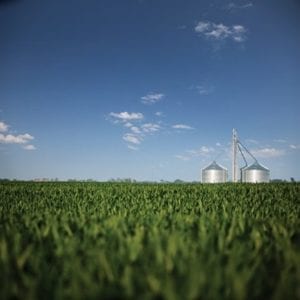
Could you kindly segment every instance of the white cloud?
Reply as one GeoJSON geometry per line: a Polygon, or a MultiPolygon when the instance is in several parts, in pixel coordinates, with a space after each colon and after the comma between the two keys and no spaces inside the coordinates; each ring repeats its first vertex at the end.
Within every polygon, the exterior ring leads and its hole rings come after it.
{"type": "Polygon", "coordinates": [[[246,30],[244,26],[240,25],[227,26],[221,23],[220,24],[216,24],[212,22],[206,21],[205,22],[201,21],[200,21],[195,28],[195,31],[201,35],[210,38],[214,40],[220,40],[231,39],[236,42],[243,42],[246,38],[246,30]]]}
{"type": "Polygon", "coordinates": [[[127,142],[135,144],[140,144],[142,139],[140,136],[134,134],[128,133],[126,133],[123,137],[123,139],[127,142]]]}
{"type": "Polygon", "coordinates": [[[160,128],[160,125],[152,123],[146,123],[142,125],[142,130],[147,133],[155,132],[159,130],[160,130],[161,126],[160,128]]]}
{"type": "Polygon", "coordinates": [[[122,139],[128,143],[129,143],[128,148],[132,150],[138,150],[134,149],[133,145],[138,145],[142,143],[145,137],[161,130],[161,126],[157,123],[141,123],[141,121],[144,117],[143,113],[138,112],[134,112],[130,113],[125,111],[126,112],[118,112],[120,113],[112,112],[109,114],[110,118],[113,118],[113,123],[125,126],[123,127],[130,131],[122,135],[122,139]]]}
{"type": "Polygon", "coordinates": [[[202,95],[207,95],[211,94],[214,90],[214,87],[210,86],[209,87],[202,85],[198,85],[200,86],[196,86],[196,90],[197,89],[199,94],[202,95]]]}
{"type": "Polygon", "coordinates": [[[211,156],[211,154],[215,152],[215,148],[206,146],[202,146],[198,149],[186,150],[184,155],[175,155],[176,158],[186,161],[190,160],[197,157],[206,157],[206,158],[211,156]]]}
{"type": "Polygon", "coordinates": [[[128,128],[129,128],[133,126],[133,124],[129,122],[127,122],[123,125],[128,128]]]}
{"type": "MultiPolygon", "coordinates": [[[[161,128],[158,124],[150,123],[146,123],[141,126],[142,127],[133,126],[130,128],[132,132],[133,133],[127,133],[123,136],[123,140],[124,140],[129,143],[137,145],[141,144],[144,138],[147,134],[151,134],[155,132],[160,130],[161,128]]],[[[138,148],[132,145],[127,145],[129,149],[134,150],[138,150],[138,148]]]]}
{"type": "Polygon", "coordinates": [[[159,111],[154,114],[159,117],[163,115],[163,113],[159,111]]]}
{"type": "Polygon", "coordinates": [[[194,129],[194,128],[188,125],[182,124],[176,124],[172,126],[172,128],[177,129],[183,129],[190,130],[194,129]]]}
{"type": "Polygon", "coordinates": [[[29,145],[25,145],[24,144],[23,149],[28,150],[36,150],[36,147],[34,145],[28,144],[29,145]]]}
{"type": "Polygon", "coordinates": [[[202,155],[204,154],[208,154],[213,152],[216,150],[212,147],[202,146],[198,151],[198,153],[202,155]]]}
{"type": "Polygon", "coordinates": [[[30,141],[34,139],[35,138],[31,135],[27,133],[23,134],[14,134],[9,131],[10,126],[4,122],[0,120],[0,144],[16,144],[23,145],[22,148],[26,150],[34,150],[36,149],[34,145],[28,144],[30,141]]]}
{"type": "Polygon", "coordinates": [[[213,24],[211,29],[205,32],[204,34],[207,36],[211,37],[215,39],[223,39],[227,38],[230,34],[231,32],[228,26],[226,26],[222,24],[213,24]]]}
{"type": "Polygon", "coordinates": [[[9,126],[10,125],[5,124],[4,122],[0,121],[0,132],[6,132],[8,130],[9,126]]]}
{"type": "Polygon", "coordinates": [[[142,101],[142,103],[147,104],[154,104],[161,100],[165,95],[161,93],[150,93],[145,96],[141,97],[142,101]]]}
{"type": "Polygon", "coordinates": [[[212,147],[205,146],[201,146],[199,149],[187,150],[186,153],[187,153],[191,156],[194,157],[205,156],[209,156],[210,154],[215,152],[215,149],[212,147]]]}
{"type": "Polygon", "coordinates": [[[285,155],[285,151],[283,149],[269,148],[262,148],[260,149],[255,149],[250,151],[255,157],[260,158],[272,158],[279,157],[285,155]]]}
{"type": "Polygon", "coordinates": [[[34,139],[34,137],[29,134],[25,133],[27,134],[18,135],[6,134],[8,135],[0,134],[0,143],[9,144],[25,144],[29,142],[29,141],[34,139]]]}
{"type": "Polygon", "coordinates": [[[127,125],[129,121],[131,121],[140,120],[144,118],[143,114],[139,112],[137,112],[129,113],[125,111],[125,112],[116,113],[112,112],[109,115],[114,118],[123,122],[126,122],[127,125]]]}
{"type": "Polygon", "coordinates": [[[253,4],[254,3],[251,2],[247,3],[241,6],[241,8],[248,8],[253,6],[253,4]]]}
{"type": "Polygon", "coordinates": [[[258,141],[254,139],[246,139],[245,141],[248,143],[254,144],[258,144],[258,141]]]}
{"type": "Polygon", "coordinates": [[[241,36],[235,36],[233,37],[234,41],[239,42],[243,42],[244,40],[245,39],[241,36]]]}
{"type": "Polygon", "coordinates": [[[186,161],[190,160],[190,157],[181,155],[175,155],[174,157],[181,160],[186,161]]]}
{"type": "Polygon", "coordinates": [[[284,139],[275,139],[274,142],[281,143],[285,143],[288,142],[284,139]]]}
{"type": "Polygon", "coordinates": [[[134,126],[133,126],[129,129],[133,130],[131,131],[137,134],[141,133],[141,131],[138,127],[134,126]]]}
{"type": "Polygon", "coordinates": [[[222,146],[220,142],[217,142],[216,145],[217,147],[221,147],[222,146]]]}
{"type": "Polygon", "coordinates": [[[300,149],[300,145],[290,144],[292,145],[289,145],[290,148],[294,150],[299,150],[300,149]]]}
{"type": "Polygon", "coordinates": [[[195,28],[196,33],[197,32],[201,32],[199,33],[205,32],[210,29],[211,25],[210,22],[204,22],[200,21],[195,28]]]}
{"type": "Polygon", "coordinates": [[[240,25],[235,25],[232,27],[234,32],[237,33],[243,33],[245,30],[244,26],[240,25]]]}
{"type": "Polygon", "coordinates": [[[244,9],[248,8],[253,7],[253,3],[251,2],[250,2],[243,4],[239,5],[233,2],[231,2],[225,7],[229,10],[244,9]]]}
{"type": "Polygon", "coordinates": [[[130,150],[134,150],[135,151],[139,150],[139,148],[135,146],[131,145],[127,145],[127,146],[130,150]]]}

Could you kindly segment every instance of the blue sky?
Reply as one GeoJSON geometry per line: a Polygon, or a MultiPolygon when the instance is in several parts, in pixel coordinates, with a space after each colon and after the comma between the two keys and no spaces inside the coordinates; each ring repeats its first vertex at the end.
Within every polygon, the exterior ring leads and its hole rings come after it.
{"type": "Polygon", "coordinates": [[[201,168],[214,159],[228,168],[230,173],[230,144],[232,127],[237,128],[240,138],[262,164],[271,169],[271,178],[288,179],[292,176],[300,181],[300,136],[299,132],[300,88],[300,3],[295,0],[262,0],[258,1],[238,0],[221,1],[171,0],[115,0],[65,1],[8,0],[0,4],[0,178],[32,179],[37,178],[83,179],[92,178],[99,180],[130,177],[139,180],[173,180],[177,178],[185,180],[199,180],[201,168]]]}

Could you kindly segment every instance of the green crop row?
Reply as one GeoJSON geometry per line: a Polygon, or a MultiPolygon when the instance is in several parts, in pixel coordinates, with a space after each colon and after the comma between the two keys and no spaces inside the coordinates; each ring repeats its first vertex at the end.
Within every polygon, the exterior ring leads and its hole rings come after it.
{"type": "Polygon", "coordinates": [[[8,182],[0,184],[0,299],[176,299],[300,299],[300,184],[221,184],[213,185],[191,184],[136,184],[114,183],[48,183],[8,182]]]}

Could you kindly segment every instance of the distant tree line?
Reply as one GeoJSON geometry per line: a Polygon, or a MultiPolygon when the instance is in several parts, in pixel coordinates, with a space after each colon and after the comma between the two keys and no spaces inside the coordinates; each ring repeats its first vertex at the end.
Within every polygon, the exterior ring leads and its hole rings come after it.
{"type": "MultiPolygon", "coordinates": [[[[112,178],[106,181],[109,182],[130,183],[138,183],[136,182],[145,183],[174,183],[178,184],[183,183],[199,183],[199,181],[184,181],[180,179],[177,179],[173,181],[167,181],[162,179],[159,181],[137,181],[136,179],[128,178],[112,178]]],[[[101,181],[93,179],[74,179],[60,180],[57,178],[36,178],[38,179],[29,180],[25,180],[26,181],[47,182],[65,181],[70,182],[101,182],[101,181]]],[[[288,182],[288,180],[278,179],[273,179],[269,181],[273,183],[293,182],[291,183],[298,182],[292,176],[288,182]]],[[[17,181],[22,181],[24,180],[15,179],[4,178],[0,178],[0,182],[17,181]]]]}

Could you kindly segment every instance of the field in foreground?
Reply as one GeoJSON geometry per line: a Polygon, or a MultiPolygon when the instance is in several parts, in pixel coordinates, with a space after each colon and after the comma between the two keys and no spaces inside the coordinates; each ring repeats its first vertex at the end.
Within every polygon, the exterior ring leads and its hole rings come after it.
{"type": "Polygon", "coordinates": [[[9,182],[0,184],[0,299],[197,299],[300,299],[300,184],[225,184],[217,185],[181,184],[56,183],[28,183],[9,182]]]}

